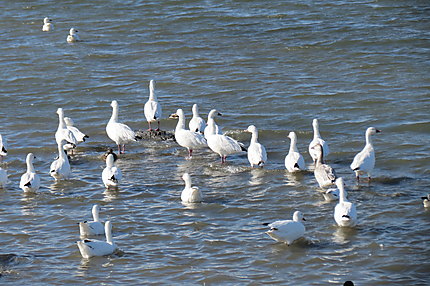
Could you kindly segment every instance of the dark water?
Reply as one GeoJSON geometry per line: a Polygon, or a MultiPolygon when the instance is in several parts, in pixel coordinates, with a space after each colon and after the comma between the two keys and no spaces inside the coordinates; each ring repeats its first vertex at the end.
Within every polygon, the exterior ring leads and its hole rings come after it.
{"type": "Polygon", "coordinates": [[[338,285],[350,279],[358,285],[428,285],[430,211],[423,208],[420,197],[429,192],[430,88],[429,65],[430,61],[429,2],[422,1],[208,1],[1,1],[0,6],[0,71],[0,133],[8,139],[9,154],[0,165],[8,171],[10,183],[0,194],[1,283],[45,285],[50,284],[229,284],[338,285]],[[114,145],[104,132],[111,113],[110,102],[115,98],[120,104],[120,120],[135,129],[147,129],[143,113],[150,78],[157,81],[156,91],[164,111],[161,128],[173,131],[176,122],[166,117],[182,107],[190,119],[192,104],[197,103],[204,117],[214,107],[225,115],[216,120],[230,136],[248,144],[250,135],[242,131],[252,123],[260,130],[260,141],[268,150],[269,161],[264,169],[250,169],[245,154],[229,157],[226,165],[219,164],[219,157],[208,150],[196,151],[192,160],[185,160],[186,150],[171,141],[144,140],[128,146],[128,152],[117,162],[125,177],[118,191],[105,191],[100,178],[104,163],[100,158],[106,147],[114,145]],[[292,176],[284,169],[284,159],[289,147],[288,132],[297,131],[298,146],[307,164],[312,164],[307,149],[312,137],[312,118],[319,118],[322,137],[329,143],[331,152],[327,160],[345,180],[351,201],[357,204],[359,225],[353,230],[338,229],[333,218],[334,203],[325,203],[311,171],[292,176]],[[114,239],[123,252],[118,255],[83,261],[75,243],[79,238],[78,221],[90,219],[93,203],[102,204],[101,219],[112,221],[114,239]],[[73,175],[71,180],[57,183],[48,175],[49,167],[56,155],[55,133],[58,123],[56,111],[60,106],[91,139],[80,146],[71,161],[73,175]],[[289,247],[270,240],[260,223],[291,218],[294,210],[300,210],[306,215],[306,238],[289,247]],[[356,183],[349,166],[354,156],[364,145],[364,132],[371,125],[383,130],[374,139],[377,160],[372,183],[356,183]],[[35,168],[41,176],[42,186],[38,194],[24,194],[18,187],[20,175],[25,172],[25,156],[29,152],[36,154],[35,168]],[[183,172],[189,172],[206,197],[204,203],[191,207],[180,204],[183,172]],[[66,38],[70,27],[77,27],[83,42],[67,45],[66,38]],[[53,19],[55,31],[48,33],[40,31],[45,16],[53,19]]]}

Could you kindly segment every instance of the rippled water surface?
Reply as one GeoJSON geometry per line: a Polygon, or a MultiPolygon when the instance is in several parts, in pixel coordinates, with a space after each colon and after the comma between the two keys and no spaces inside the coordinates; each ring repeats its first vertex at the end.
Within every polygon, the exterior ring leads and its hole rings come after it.
{"type": "Polygon", "coordinates": [[[9,183],[0,193],[0,284],[65,285],[88,284],[130,285],[155,284],[226,284],[339,285],[348,279],[359,285],[428,285],[430,210],[424,209],[420,197],[429,193],[430,91],[430,33],[428,28],[430,9],[428,1],[146,1],[47,1],[1,1],[0,8],[2,35],[0,39],[0,132],[7,140],[9,153],[0,166],[8,171],[9,183]],[[221,165],[219,157],[208,149],[196,150],[192,160],[185,159],[188,152],[173,141],[143,140],[127,146],[127,151],[117,162],[124,176],[119,190],[105,191],[100,177],[105,164],[101,157],[107,147],[116,148],[104,131],[111,112],[110,102],[115,99],[120,103],[120,120],[136,130],[148,128],[143,113],[150,78],[157,81],[156,92],[163,107],[162,129],[173,132],[176,122],[167,117],[181,107],[190,119],[192,105],[197,102],[204,117],[213,107],[224,114],[216,120],[226,133],[248,145],[250,134],[243,131],[248,125],[255,124],[260,132],[259,140],[268,150],[268,161],[264,169],[250,169],[245,153],[229,156],[227,164],[221,165]],[[312,137],[312,118],[319,118],[322,137],[330,144],[331,153],[326,159],[346,181],[349,199],[357,204],[359,224],[355,229],[338,229],[333,218],[334,202],[325,202],[311,171],[291,175],[285,170],[284,159],[289,147],[288,132],[295,131],[298,136],[298,147],[311,170],[312,164],[307,149],[312,137]],[[112,221],[114,238],[121,250],[117,255],[83,260],[76,245],[79,235],[77,222],[91,219],[91,206],[96,203],[101,205],[101,219],[112,221]],[[58,124],[56,111],[60,106],[90,138],[71,157],[72,179],[55,183],[48,173],[50,164],[58,154],[54,137],[58,124]],[[374,139],[377,160],[372,182],[357,183],[349,166],[354,156],[364,145],[364,132],[370,125],[382,130],[374,139]],[[305,238],[289,246],[270,240],[262,223],[291,218],[294,210],[301,210],[307,219],[305,238]],[[41,178],[42,188],[35,194],[24,194],[18,187],[20,175],[25,172],[25,157],[30,151],[36,155],[35,167],[41,178]],[[205,197],[203,204],[188,207],[180,202],[183,172],[188,172],[205,197]],[[74,44],[65,43],[70,27],[78,28],[82,41],[74,44]],[[45,16],[53,19],[55,30],[48,33],[40,31],[45,16]]]}

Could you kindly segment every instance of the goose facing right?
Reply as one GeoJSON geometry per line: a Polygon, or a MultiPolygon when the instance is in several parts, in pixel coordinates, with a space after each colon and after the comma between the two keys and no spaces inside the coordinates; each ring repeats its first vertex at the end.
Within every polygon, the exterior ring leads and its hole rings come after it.
{"type": "Polygon", "coordinates": [[[357,181],[358,181],[361,174],[365,174],[367,173],[369,181],[371,180],[371,173],[374,167],[375,163],[375,152],[373,146],[372,140],[371,139],[371,135],[382,132],[374,127],[369,127],[366,131],[365,136],[366,140],[366,144],[364,148],[357,154],[355,156],[352,163],[351,163],[350,167],[355,173],[357,181]]]}
{"type": "Polygon", "coordinates": [[[293,220],[284,220],[276,221],[272,223],[264,223],[263,225],[269,226],[270,230],[266,232],[270,237],[276,241],[285,243],[290,246],[294,241],[304,236],[305,231],[305,227],[302,222],[307,220],[303,217],[303,213],[299,211],[295,211],[293,215],[293,220]]]}
{"type": "Polygon", "coordinates": [[[79,41],[80,41],[80,39],[78,35],[78,30],[74,28],[71,28],[69,31],[69,35],[67,36],[66,41],[69,43],[73,43],[79,41]]]}
{"type": "Polygon", "coordinates": [[[77,245],[83,258],[87,259],[92,257],[99,256],[104,256],[112,254],[117,250],[117,247],[113,240],[111,231],[112,227],[110,221],[106,221],[105,226],[105,231],[106,241],[96,240],[85,239],[80,241],[77,241],[77,245]]]}
{"type": "MultiPolygon", "coordinates": [[[[35,171],[33,164],[33,160],[36,158],[33,153],[28,153],[26,159],[27,171],[21,177],[19,187],[25,192],[35,192],[39,189],[40,185],[40,178],[38,174],[35,171]]],[[[64,153],[63,149],[62,152],[64,153]]]]}
{"type": "Polygon", "coordinates": [[[50,18],[46,17],[44,19],[44,23],[42,29],[42,31],[49,32],[47,31],[52,31],[54,27],[54,26],[51,22],[53,21],[50,18]]]}

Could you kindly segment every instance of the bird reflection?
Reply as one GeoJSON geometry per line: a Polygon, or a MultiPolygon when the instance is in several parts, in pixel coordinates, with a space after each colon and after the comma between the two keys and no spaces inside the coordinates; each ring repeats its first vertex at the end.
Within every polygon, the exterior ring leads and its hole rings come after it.
{"type": "Polygon", "coordinates": [[[335,232],[333,234],[333,241],[336,243],[341,244],[345,244],[350,242],[350,240],[354,238],[357,232],[355,228],[343,227],[337,227],[335,232]]]}

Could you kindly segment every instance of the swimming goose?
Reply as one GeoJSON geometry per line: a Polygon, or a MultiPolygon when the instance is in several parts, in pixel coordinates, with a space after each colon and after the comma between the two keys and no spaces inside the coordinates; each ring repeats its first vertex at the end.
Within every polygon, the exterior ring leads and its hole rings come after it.
{"type": "Polygon", "coordinates": [[[320,144],[323,148],[324,156],[326,156],[330,153],[328,145],[321,137],[319,130],[319,126],[318,119],[313,119],[313,126],[314,136],[312,141],[310,142],[308,150],[313,160],[313,161],[315,165],[318,156],[315,151],[313,147],[317,144],[320,144]]]}
{"type": "Polygon", "coordinates": [[[7,171],[4,169],[0,167],[0,188],[4,188],[6,186],[8,178],[7,177],[7,171]]]}
{"type": "Polygon", "coordinates": [[[369,127],[366,131],[365,136],[366,140],[366,144],[362,151],[356,154],[350,167],[355,173],[358,182],[360,174],[368,173],[367,174],[370,182],[371,179],[371,173],[374,167],[375,163],[375,154],[371,138],[371,135],[382,132],[374,127],[369,127]]]}
{"type": "Polygon", "coordinates": [[[248,161],[250,162],[251,166],[251,167],[258,166],[263,167],[267,160],[267,155],[266,150],[264,146],[258,142],[258,132],[257,128],[253,125],[251,125],[244,131],[252,133],[252,135],[249,147],[248,148],[247,153],[248,161]]]}
{"type": "Polygon", "coordinates": [[[25,192],[34,192],[38,190],[40,186],[40,180],[39,176],[35,171],[33,164],[33,160],[36,158],[33,153],[29,153],[26,158],[27,170],[21,177],[19,187],[25,192]]]}
{"type": "Polygon", "coordinates": [[[66,140],[64,147],[65,150],[69,150],[75,148],[78,143],[78,141],[71,130],[68,129],[65,121],[64,112],[62,108],[57,108],[57,112],[59,119],[59,124],[57,130],[55,134],[55,137],[57,144],[60,144],[62,140],[66,140]]]}
{"type": "Polygon", "coordinates": [[[206,140],[203,135],[197,132],[191,131],[185,129],[185,117],[184,113],[182,109],[178,109],[176,113],[171,115],[170,118],[178,118],[178,122],[175,131],[175,138],[178,144],[183,147],[187,148],[189,155],[191,159],[193,150],[203,148],[207,146],[206,140]]]}
{"type": "Polygon", "coordinates": [[[66,125],[66,128],[72,132],[77,141],[77,143],[80,143],[85,142],[86,139],[90,137],[89,136],[81,132],[78,128],[74,126],[74,122],[71,118],[67,117],[64,117],[64,121],[66,125]]]}
{"type": "Polygon", "coordinates": [[[68,43],[70,43],[80,41],[80,39],[77,33],[78,33],[78,30],[74,29],[76,28],[72,28],[69,30],[69,34],[66,39],[68,43]]]}
{"type": "Polygon", "coordinates": [[[0,159],[1,161],[2,157],[7,156],[7,151],[8,153],[6,145],[6,140],[0,133],[0,159]]]}
{"type": "Polygon", "coordinates": [[[223,115],[216,110],[217,109],[213,109],[209,112],[208,117],[208,118],[205,129],[204,130],[204,135],[207,140],[207,138],[208,136],[214,133],[217,134],[222,134],[222,131],[220,127],[215,123],[214,118],[216,115],[221,116],[223,115]]]}
{"type": "Polygon", "coordinates": [[[52,31],[54,27],[54,26],[51,22],[53,21],[47,17],[44,18],[44,23],[42,29],[42,31],[52,31]]]}
{"type": "Polygon", "coordinates": [[[114,165],[114,158],[113,154],[109,154],[106,158],[106,166],[103,171],[102,174],[102,180],[106,188],[114,188],[118,187],[119,183],[120,182],[122,178],[122,174],[120,169],[114,165]]]}
{"type": "Polygon", "coordinates": [[[264,223],[263,225],[269,226],[270,230],[266,232],[271,238],[279,242],[286,243],[288,245],[292,244],[294,241],[304,236],[305,231],[305,227],[301,221],[306,221],[301,211],[295,211],[293,215],[293,220],[284,220],[276,221],[272,223],[264,223]]]}
{"type": "Polygon", "coordinates": [[[345,227],[354,227],[357,223],[357,216],[356,209],[355,205],[347,200],[347,194],[344,188],[344,183],[342,178],[336,178],[336,185],[339,191],[339,201],[334,210],[334,218],[338,226],[345,227]]]}
{"type": "Polygon", "coordinates": [[[83,258],[87,259],[92,257],[99,256],[103,256],[113,254],[117,250],[117,246],[113,241],[111,231],[112,227],[110,221],[106,221],[105,225],[105,229],[106,241],[94,240],[86,239],[79,241],[77,241],[77,245],[83,258]]]}
{"type": "Polygon", "coordinates": [[[115,99],[111,103],[112,110],[112,114],[110,119],[106,127],[106,132],[109,138],[114,141],[117,145],[119,154],[123,154],[125,151],[125,144],[132,141],[137,141],[139,138],[132,129],[128,126],[122,123],[118,123],[118,112],[119,110],[118,103],[115,99]]]}
{"type": "Polygon", "coordinates": [[[429,208],[430,206],[430,194],[429,194],[425,197],[420,197],[422,198],[424,207],[429,208]]]}
{"type": "Polygon", "coordinates": [[[103,224],[100,222],[99,217],[100,206],[98,204],[94,204],[96,205],[93,205],[92,210],[93,221],[87,221],[79,222],[80,234],[82,236],[102,235],[106,233],[105,232],[103,224]]]}
{"type": "Polygon", "coordinates": [[[314,175],[318,183],[321,188],[334,184],[336,179],[336,174],[334,169],[329,165],[324,163],[323,158],[324,155],[323,148],[319,143],[313,147],[313,151],[317,154],[317,158],[314,171],[314,175]]]}
{"type": "Polygon", "coordinates": [[[155,82],[154,80],[150,80],[149,87],[149,92],[150,92],[148,101],[145,103],[144,108],[144,114],[148,123],[149,127],[148,131],[149,130],[152,130],[151,126],[151,122],[153,122],[157,121],[158,123],[158,127],[155,131],[160,131],[160,119],[162,114],[162,110],[161,106],[158,101],[154,91],[155,87],[155,82]]]}
{"type": "Polygon", "coordinates": [[[326,201],[337,201],[339,198],[339,190],[336,188],[329,188],[331,189],[327,189],[323,195],[326,201]]]}
{"type": "Polygon", "coordinates": [[[301,170],[305,170],[306,166],[305,167],[305,162],[303,156],[300,154],[296,144],[297,140],[297,137],[295,132],[290,132],[288,136],[291,140],[289,152],[285,158],[285,165],[286,169],[290,172],[296,172],[301,170]]]}
{"type": "Polygon", "coordinates": [[[189,123],[189,130],[196,132],[203,133],[206,126],[206,124],[205,120],[200,117],[199,114],[198,105],[196,104],[194,104],[192,108],[193,117],[192,118],[189,123]]]}
{"type": "Polygon", "coordinates": [[[63,139],[58,145],[58,151],[59,155],[57,160],[53,161],[50,167],[50,175],[57,181],[63,179],[67,179],[70,177],[71,171],[69,162],[68,157],[63,150],[65,142],[63,139]]]}
{"type": "Polygon", "coordinates": [[[202,192],[198,189],[200,188],[191,185],[191,179],[189,174],[188,173],[184,173],[182,177],[185,183],[185,187],[182,192],[181,194],[181,198],[182,202],[187,203],[199,203],[202,201],[203,197],[202,192]]]}

